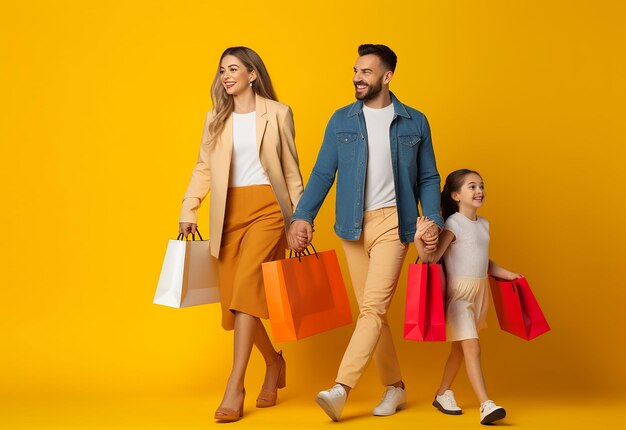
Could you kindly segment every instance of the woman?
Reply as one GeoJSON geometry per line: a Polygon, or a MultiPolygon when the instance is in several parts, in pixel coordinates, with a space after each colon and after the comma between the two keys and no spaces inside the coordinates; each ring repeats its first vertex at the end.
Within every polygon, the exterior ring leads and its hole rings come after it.
{"type": "Polygon", "coordinates": [[[198,161],[183,200],[180,222],[180,233],[186,236],[196,231],[197,209],[210,190],[210,240],[211,254],[217,258],[222,312],[222,326],[227,330],[234,330],[234,355],[233,366],[221,404],[215,414],[215,419],[222,421],[238,421],[243,415],[245,373],[253,344],[257,347],[265,359],[266,371],[264,383],[256,403],[256,407],[270,407],[276,405],[277,389],[285,386],[285,363],[281,352],[276,352],[260,319],[268,317],[262,277],[261,263],[283,258],[286,246],[286,229],[289,225],[292,212],[302,193],[303,187],[294,140],[294,127],[291,109],[277,101],[270,78],[263,62],[256,52],[246,47],[233,47],[224,50],[211,90],[213,108],[207,115],[198,161]]]}

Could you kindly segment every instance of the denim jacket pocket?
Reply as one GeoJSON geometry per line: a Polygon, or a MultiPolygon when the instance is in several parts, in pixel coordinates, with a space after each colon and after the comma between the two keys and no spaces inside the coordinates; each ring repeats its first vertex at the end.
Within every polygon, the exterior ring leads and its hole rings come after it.
{"type": "Polygon", "coordinates": [[[335,134],[338,141],[338,152],[340,161],[347,162],[354,160],[356,143],[358,137],[358,133],[352,132],[338,132],[335,134]]]}
{"type": "Polygon", "coordinates": [[[397,137],[400,144],[398,147],[398,154],[400,162],[405,165],[410,166],[414,163],[417,158],[417,154],[419,145],[421,139],[419,135],[403,135],[397,137]]]}
{"type": "Polygon", "coordinates": [[[401,144],[407,146],[412,147],[416,145],[420,140],[420,136],[416,135],[406,135],[402,136],[399,136],[398,139],[401,144]]]}

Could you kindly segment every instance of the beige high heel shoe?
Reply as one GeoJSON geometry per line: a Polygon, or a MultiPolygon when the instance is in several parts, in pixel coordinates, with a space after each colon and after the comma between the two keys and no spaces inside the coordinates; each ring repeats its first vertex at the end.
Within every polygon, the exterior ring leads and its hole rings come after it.
{"type": "Polygon", "coordinates": [[[221,407],[217,409],[214,415],[214,419],[223,422],[234,422],[239,420],[243,417],[243,413],[244,403],[246,392],[244,387],[243,392],[243,398],[240,407],[238,411],[230,408],[221,407]]]}
{"type": "Polygon", "coordinates": [[[276,382],[275,388],[270,389],[266,389],[262,388],[256,401],[256,408],[265,408],[275,406],[277,401],[277,389],[286,387],[286,363],[282,355],[282,350],[278,353],[278,357],[275,364],[280,366],[279,375],[276,382]]]}

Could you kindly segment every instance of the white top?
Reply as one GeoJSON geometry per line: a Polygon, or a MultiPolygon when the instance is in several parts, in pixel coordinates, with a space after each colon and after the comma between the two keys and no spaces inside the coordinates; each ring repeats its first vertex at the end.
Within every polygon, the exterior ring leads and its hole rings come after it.
{"type": "Polygon", "coordinates": [[[450,231],[455,235],[455,240],[451,243],[444,256],[447,278],[463,277],[482,278],[486,277],[488,273],[489,257],[488,253],[489,249],[489,224],[487,220],[478,216],[476,221],[472,221],[462,214],[458,212],[450,216],[446,221],[443,228],[450,231]]]}
{"type": "Polygon", "coordinates": [[[393,103],[384,108],[375,109],[362,105],[366,124],[368,139],[368,155],[365,188],[364,210],[371,210],[396,205],[395,192],[391,157],[390,126],[395,114],[393,103]]]}
{"type": "Polygon", "coordinates": [[[229,186],[236,187],[265,184],[270,184],[269,180],[260,162],[256,139],[256,112],[251,112],[244,114],[233,113],[233,154],[231,162],[231,166],[229,186]]]}

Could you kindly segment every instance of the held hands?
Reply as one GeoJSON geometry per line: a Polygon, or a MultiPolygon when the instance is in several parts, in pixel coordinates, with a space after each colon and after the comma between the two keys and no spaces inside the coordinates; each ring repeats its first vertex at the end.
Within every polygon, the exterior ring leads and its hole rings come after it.
{"type": "Polygon", "coordinates": [[[312,225],[308,221],[300,220],[294,220],[291,224],[287,236],[289,248],[296,252],[303,252],[306,247],[311,243],[314,230],[312,225]]]}
{"type": "Polygon", "coordinates": [[[439,229],[437,225],[426,217],[419,217],[417,222],[417,226],[416,233],[414,239],[416,246],[418,246],[418,240],[422,241],[424,249],[424,252],[429,253],[436,251],[439,239],[439,229]]]}
{"type": "Polygon", "coordinates": [[[431,225],[423,236],[422,239],[425,244],[425,251],[430,253],[436,251],[439,241],[439,232],[440,234],[439,227],[434,223],[431,225]]]}
{"type": "Polygon", "coordinates": [[[179,225],[179,234],[183,234],[184,238],[187,238],[189,234],[195,234],[197,230],[197,224],[193,223],[184,222],[180,222],[179,225]]]}

